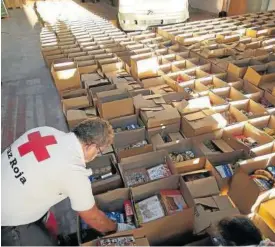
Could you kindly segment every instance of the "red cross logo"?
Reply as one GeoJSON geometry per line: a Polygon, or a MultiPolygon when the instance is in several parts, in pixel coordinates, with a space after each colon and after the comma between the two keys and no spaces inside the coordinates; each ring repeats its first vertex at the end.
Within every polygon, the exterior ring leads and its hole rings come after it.
{"type": "Polygon", "coordinates": [[[54,135],[41,137],[40,132],[39,131],[28,134],[28,140],[30,141],[18,147],[18,150],[21,157],[31,152],[33,152],[38,162],[40,162],[50,158],[50,156],[47,150],[46,146],[50,145],[57,144],[57,142],[54,136],[52,136],[54,135]]]}

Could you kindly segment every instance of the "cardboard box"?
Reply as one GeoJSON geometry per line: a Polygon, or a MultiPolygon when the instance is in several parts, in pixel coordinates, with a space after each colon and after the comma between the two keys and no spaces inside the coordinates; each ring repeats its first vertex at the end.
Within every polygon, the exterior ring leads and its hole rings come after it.
{"type": "Polygon", "coordinates": [[[157,57],[152,55],[148,53],[149,54],[138,55],[132,56],[131,59],[131,73],[135,79],[140,78],[138,79],[143,79],[157,76],[158,66],[159,66],[157,57]]]}
{"type": "MultiPolygon", "coordinates": [[[[192,80],[194,80],[194,76],[193,78],[191,74],[191,76],[184,73],[180,71],[172,73],[165,75],[163,75],[163,79],[165,80],[167,85],[168,85],[175,91],[179,90],[178,89],[179,83],[182,85],[185,85],[183,84],[192,80]]],[[[206,74],[205,73],[201,73],[202,77],[206,74]]],[[[195,73],[194,71],[193,74],[195,73]]],[[[200,75],[200,72],[199,73],[200,75]]]]}
{"type": "Polygon", "coordinates": [[[98,65],[95,60],[91,60],[87,61],[79,61],[75,62],[77,63],[80,75],[85,74],[91,73],[95,73],[97,71],[98,67],[98,65]]]}
{"type": "Polygon", "coordinates": [[[261,97],[262,97],[264,92],[260,89],[247,81],[240,80],[242,81],[240,81],[233,83],[229,83],[229,85],[234,87],[235,88],[240,92],[246,97],[251,99],[257,102],[258,102],[261,97]]]}
{"type": "MultiPolygon", "coordinates": [[[[236,172],[232,178],[228,194],[234,203],[238,208],[242,214],[250,214],[252,208],[258,200],[259,196],[264,196],[265,193],[269,193],[269,191],[262,192],[258,186],[254,181],[249,175],[258,169],[265,169],[267,166],[272,165],[272,160],[270,155],[266,155],[255,158],[250,159],[242,162],[241,166],[237,173],[236,172]],[[246,199],[243,201],[244,195],[246,199]]],[[[274,158],[274,153],[273,156],[274,158]]]]}
{"type": "Polygon", "coordinates": [[[147,130],[147,135],[149,142],[153,144],[153,146],[154,150],[165,149],[174,144],[179,142],[184,139],[184,138],[179,131],[180,131],[180,121],[179,123],[153,128],[147,130]],[[168,138],[169,142],[165,142],[163,138],[168,138]]]}
{"type": "Polygon", "coordinates": [[[133,100],[130,96],[128,92],[121,90],[118,89],[114,90],[102,92],[97,93],[98,104],[99,112],[101,117],[108,120],[123,116],[132,115],[135,113],[134,109],[133,100]]]}
{"type": "Polygon", "coordinates": [[[254,215],[252,219],[254,224],[259,228],[262,234],[265,238],[269,238],[270,240],[274,242],[275,240],[275,233],[262,218],[262,217],[257,214],[255,215],[254,215]]]}
{"type": "Polygon", "coordinates": [[[274,210],[273,210],[275,207],[275,199],[269,199],[271,200],[261,203],[257,214],[262,218],[273,232],[275,232],[275,217],[274,210]]]}
{"type": "Polygon", "coordinates": [[[204,66],[203,67],[202,65],[200,69],[204,72],[205,72],[210,75],[220,77],[218,76],[222,76],[224,75],[225,77],[226,73],[225,70],[214,64],[209,64],[204,66]]]}
{"type": "Polygon", "coordinates": [[[203,78],[197,80],[198,82],[202,84],[206,87],[207,87],[207,90],[212,90],[212,89],[214,90],[218,88],[225,88],[227,87],[228,89],[228,84],[217,77],[212,77],[213,76],[209,77],[203,78]]]}
{"type": "Polygon", "coordinates": [[[132,124],[138,125],[140,127],[136,129],[126,130],[118,132],[115,131],[115,140],[122,140],[126,138],[127,138],[127,133],[132,132],[136,133],[140,133],[140,135],[144,136],[145,139],[145,128],[144,124],[141,120],[137,115],[129,115],[131,116],[126,116],[109,120],[109,122],[112,126],[114,130],[117,128],[125,129],[128,126],[132,124]]]}
{"type": "Polygon", "coordinates": [[[98,86],[96,87],[92,87],[88,89],[88,92],[90,96],[90,101],[94,103],[94,105],[97,105],[97,93],[107,91],[113,90],[117,89],[117,86],[113,84],[109,84],[109,85],[98,86]]]}
{"type": "Polygon", "coordinates": [[[128,131],[130,132],[125,132],[124,136],[123,134],[123,139],[121,138],[115,138],[113,144],[114,149],[117,157],[119,161],[123,158],[134,156],[145,153],[151,152],[153,151],[153,147],[147,140],[144,132],[138,132],[128,131]],[[146,140],[148,144],[144,145],[140,147],[136,147],[128,149],[125,149],[130,145],[132,145],[137,143],[143,141],[146,140]]]}
{"type": "Polygon", "coordinates": [[[65,59],[61,60],[55,60],[52,65],[51,69],[51,73],[54,79],[55,84],[58,91],[62,91],[70,89],[76,89],[81,88],[80,77],[77,65],[73,60],[65,59]]]}
{"type": "Polygon", "coordinates": [[[249,67],[244,77],[244,79],[257,86],[263,87],[265,89],[269,89],[273,95],[273,93],[272,88],[274,87],[275,77],[274,67],[272,66],[265,66],[265,69],[260,71],[265,73],[262,76],[258,71],[254,69],[249,67]],[[270,89],[269,87],[270,85],[270,89]]]}
{"type": "Polygon", "coordinates": [[[268,115],[268,113],[264,107],[258,103],[250,99],[246,99],[248,100],[243,100],[232,102],[231,101],[231,105],[238,109],[240,112],[244,111],[243,113],[247,120],[250,119],[259,117],[263,116],[268,115]],[[250,113],[250,115],[246,115],[245,112],[250,113]]]}
{"type": "MultiPolygon", "coordinates": [[[[134,155],[136,156],[122,158],[119,164],[119,169],[121,173],[124,183],[125,187],[127,187],[127,182],[125,177],[125,173],[132,170],[140,168],[143,168],[148,169],[156,166],[162,164],[167,164],[168,167],[171,173],[171,175],[176,174],[177,174],[175,167],[168,154],[166,150],[160,150],[160,151],[144,153],[145,154],[134,155]]],[[[157,180],[151,180],[147,183],[151,183],[157,180]]],[[[135,187],[137,186],[133,186],[131,187],[135,187]]],[[[141,185],[136,185],[139,186],[141,185]]]]}
{"type": "Polygon", "coordinates": [[[227,125],[227,121],[224,118],[220,113],[216,113],[212,110],[201,110],[201,111],[183,116],[182,117],[181,132],[187,137],[191,137],[207,133],[223,128],[227,125]]]}
{"type": "Polygon", "coordinates": [[[104,73],[111,72],[111,71],[115,71],[123,69],[124,65],[124,64],[121,59],[117,58],[113,58],[111,59],[106,59],[100,60],[98,61],[100,66],[101,71],[104,73]]]}
{"type": "Polygon", "coordinates": [[[165,80],[161,77],[155,77],[153,78],[145,79],[140,81],[141,86],[146,89],[149,88],[157,86],[163,85],[165,84],[165,80]]]}
{"type": "Polygon", "coordinates": [[[268,128],[272,130],[274,130],[274,133],[268,134],[269,133],[265,133],[267,134],[273,138],[275,138],[275,120],[275,115],[271,115],[269,116],[265,116],[253,119],[248,121],[251,124],[257,128],[261,130],[264,130],[264,128],[268,128]]]}
{"type": "Polygon", "coordinates": [[[275,153],[275,142],[272,142],[265,144],[259,147],[254,148],[252,152],[251,150],[251,156],[254,157],[262,156],[263,155],[275,153]]]}
{"type": "Polygon", "coordinates": [[[91,185],[94,196],[95,195],[107,192],[108,191],[113,190],[118,188],[122,188],[123,184],[117,167],[117,163],[113,153],[109,154],[107,154],[96,158],[92,161],[86,164],[86,168],[88,169],[92,169],[101,168],[105,166],[111,165],[112,169],[113,175],[104,179],[92,182],[91,185]]]}
{"type": "Polygon", "coordinates": [[[156,181],[136,187],[132,188],[132,197],[134,204],[149,197],[158,194],[162,190],[167,189],[176,190],[180,190],[188,206],[188,208],[182,211],[147,223],[141,224],[151,245],[156,245],[172,239],[178,237],[183,236],[184,234],[193,230],[194,216],[194,202],[188,189],[186,185],[180,176],[170,176],[170,177],[156,181]]]}
{"type": "Polygon", "coordinates": [[[62,105],[64,114],[66,115],[67,111],[71,109],[77,109],[86,108],[90,106],[90,103],[88,99],[87,95],[83,95],[85,96],[80,96],[72,98],[65,99],[61,100],[62,105]]]}
{"type": "Polygon", "coordinates": [[[225,128],[224,131],[224,138],[229,145],[236,150],[241,150],[241,149],[247,152],[248,153],[253,152],[253,149],[262,145],[272,142],[274,139],[269,136],[262,131],[258,129],[252,125],[248,123],[242,122],[225,128]],[[255,146],[251,147],[246,145],[235,137],[240,135],[244,135],[245,137],[249,137],[256,141],[257,142],[257,146],[255,146]]]}
{"type": "Polygon", "coordinates": [[[225,100],[227,103],[231,103],[231,102],[243,100],[247,99],[241,92],[237,90],[233,87],[225,87],[221,88],[216,88],[212,90],[213,92],[214,93],[225,100]]]}
{"type": "Polygon", "coordinates": [[[66,119],[70,130],[74,128],[77,125],[83,121],[88,119],[88,117],[84,110],[78,110],[70,109],[66,111],[66,119]]]}
{"type": "Polygon", "coordinates": [[[60,97],[63,99],[68,99],[77,97],[86,96],[87,96],[87,90],[85,89],[73,89],[75,90],[70,90],[64,91],[60,93],[60,97]]]}

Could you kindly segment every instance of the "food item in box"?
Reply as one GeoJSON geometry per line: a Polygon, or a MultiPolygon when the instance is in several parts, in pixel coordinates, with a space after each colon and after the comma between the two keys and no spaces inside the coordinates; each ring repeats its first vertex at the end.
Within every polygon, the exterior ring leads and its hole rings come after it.
{"type": "Polygon", "coordinates": [[[133,124],[129,125],[124,128],[119,127],[114,129],[114,132],[117,133],[128,130],[133,130],[138,129],[141,127],[137,124],[133,124]]]}
{"type": "Polygon", "coordinates": [[[275,168],[274,166],[270,166],[265,169],[258,169],[253,172],[250,176],[259,187],[262,190],[260,191],[265,191],[271,189],[275,184],[275,175],[274,177],[275,172],[275,168]]]}
{"type": "Polygon", "coordinates": [[[235,138],[240,142],[247,146],[247,147],[252,148],[257,147],[258,145],[257,141],[250,137],[247,137],[243,135],[235,135],[235,138]]]}
{"type": "Polygon", "coordinates": [[[89,177],[90,181],[93,182],[103,179],[107,178],[113,175],[112,167],[109,165],[110,166],[100,167],[102,168],[97,168],[93,169],[93,174],[90,176],[89,177]]]}
{"type": "Polygon", "coordinates": [[[234,173],[233,174],[233,170],[230,163],[226,164],[224,164],[216,166],[215,167],[218,172],[222,178],[227,178],[232,177],[234,173]]]}
{"type": "Polygon", "coordinates": [[[200,179],[206,178],[210,176],[210,175],[209,171],[205,169],[200,169],[202,170],[199,170],[183,174],[181,174],[185,182],[189,182],[200,179]]]}
{"type": "Polygon", "coordinates": [[[105,212],[106,216],[110,219],[118,223],[125,223],[124,217],[123,213],[119,212],[105,212]]]}
{"type": "Polygon", "coordinates": [[[192,97],[195,97],[196,92],[191,88],[189,87],[184,87],[184,89],[183,90],[192,97]]]}
{"type": "Polygon", "coordinates": [[[161,190],[160,193],[161,198],[167,213],[167,215],[171,215],[177,212],[182,211],[183,211],[184,208],[187,208],[187,205],[180,191],[178,190],[161,190]]]}
{"type": "Polygon", "coordinates": [[[106,238],[98,240],[98,246],[136,246],[136,244],[135,240],[133,236],[124,236],[122,237],[106,238]]]}
{"type": "Polygon", "coordinates": [[[195,157],[195,155],[193,151],[191,150],[187,150],[189,151],[180,152],[182,153],[174,152],[170,153],[169,155],[172,160],[172,161],[177,163],[182,162],[188,160],[194,159],[195,157]]]}
{"type": "Polygon", "coordinates": [[[148,144],[149,143],[145,140],[138,142],[134,144],[132,144],[128,147],[125,149],[137,148],[138,147],[142,147],[148,144]]]}
{"type": "Polygon", "coordinates": [[[134,215],[132,205],[130,200],[126,200],[125,202],[124,200],[124,207],[126,219],[126,223],[132,225],[134,225],[134,215]]]}
{"type": "Polygon", "coordinates": [[[165,213],[161,202],[158,196],[156,195],[151,197],[150,197],[135,204],[136,213],[137,213],[138,220],[140,224],[145,223],[161,218],[165,216],[165,213]]]}
{"type": "Polygon", "coordinates": [[[249,111],[249,112],[246,111],[242,109],[240,110],[246,117],[251,118],[254,116],[254,113],[249,111]]]}
{"type": "Polygon", "coordinates": [[[162,164],[158,165],[154,167],[147,169],[148,175],[150,180],[154,180],[164,178],[170,176],[171,176],[171,170],[170,172],[169,168],[167,164],[162,164]]]}
{"type": "Polygon", "coordinates": [[[266,108],[270,108],[274,107],[266,98],[262,97],[260,100],[260,104],[261,104],[266,108]]]}
{"type": "Polygon", "coordinates": [[[209,149],[209,150],[213,152],[217,152],[222,153],[222,150],[211,140],[207,140],[202,143],[209,149]]]}
{"type": "Polygon", "coordinates": [[[135,186],[141,184],[146,183],[150,181],[150,179],[148,175],[147,170],[144,168],[136,168],[138,169],[134,169],[126,171],[124,173],[125,182],[127,187],[135,186]]]}
{"type": "Polygon", "coordinates": [[[185,80],[182,75],[178,75],[176,80],[178,84],[179,83],[186,81],[185,80]]]}
{"type": "Polygon", "coordinates": [[[171,142],[172,140],[169,135],[163,135],[162,138],[165,143],[171,142]]]}

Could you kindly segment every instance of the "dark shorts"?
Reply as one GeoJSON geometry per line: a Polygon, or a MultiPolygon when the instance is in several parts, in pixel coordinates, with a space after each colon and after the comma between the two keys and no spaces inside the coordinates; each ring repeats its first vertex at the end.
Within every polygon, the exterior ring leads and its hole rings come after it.
{"type": "Polygon", "coordinates": [[[57,243],[49,233],[41,219],[39,221],[25,225],[16,226],[12,227],[9,226],[5,227],[1,227],[1,245],[4,246],[42,246],[40,245],[47,246],[55,246],[58,244],[57,243]]]}

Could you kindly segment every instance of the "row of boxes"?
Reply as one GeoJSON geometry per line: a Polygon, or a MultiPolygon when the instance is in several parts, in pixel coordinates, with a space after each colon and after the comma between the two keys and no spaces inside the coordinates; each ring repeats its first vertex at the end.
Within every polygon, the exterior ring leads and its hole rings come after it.
{"type": "MultiPolygon", "coordinates": [[[[65,60],[57,60],[53,57],[50,63],[53,78],[60,94],[64,113],[70,128],[87,119],[99,116],[109,121],[115,132],[114,142],[93,161],[86,165],[96,171],[91,183],[98,207],[105,212],[124,211],[124,201],[129,200],[133,211],[135,230],[115,234],[107,237],[135,236],[138,242],[153,245],[168,243],[178,238],[183,246],[185,234],[193,231],[195,236],[208,230],[211,225],[224,217],[241,213],[246,215],[250,213],[259,196],[270,191],[261,189],[250,176],[257,170],[274,166],[275,158],[274,134],[275,130],[273,82],[273,55],[259,57],[253,55],[253,62],[232,60],[224,66],[219,67],[213,55],[202,57],[207,48],[198,46],[192,51],[167,37],[162,38],[157,34],[151,31],[122,34],[114,28],[107,21],[93,15],[70,21],[69,9],[63,20],[48,26],[46,32],[52,29],[56,36],[42,34],[44,44],[51,44],[42,47],[43,57],[49,57],[58,50],[65,60]],[[140,222],[141,211],[136,205],[159,194],[162,190],[176,191],[181,195],[186,204],[185,208],[171,214],[165,212],[161,217],[145,222],[140,222]],[[161,176],[151,172],[159,169],[166,172],[161,176]],[[224,165],[230,165],[232,172],[223,170],[224,165]],[[134,182],[130,180],[135,173],[140,179],[134,182]],[[62,40],[70,43],[68,47],[63,47],[62,40]],[[261,71],[251,65],[261,66],[261,71]],[[51,41],[56,42],[57,47],[52,46],[51,41]],[[248,199],[243,201],[244,192],[248,199]]],[[[234,24],[247,28],[254,23],[264,25],[272,20],[273,12],[268,12],[260,16],[252,15],[194,23],[178,24],[175,28],[188,30],[198,28],[201,36],[209,35],[210,25],[230,29],[234,24]]],[[[238,39],[238,48],[241,55],[252,53],[256,49],[274,44],[271,37],[256,41],[261,45],[247,46],[255,41],[251,38],[244,41],[243,36],[237,36],[233,28],[220,35],[208,54],[213,54],[218,50],[228,49],[227,44],[230,40],[238,39]]],[[[270,205],[263,204],[254,220],[274,240],[274,224],[269,220],[273,218],[265,215],[270,205]]],[[[84,230],[79,220],[78,229],[81,243],[87,245],[97,245],[95,241],[90,242],[89,228],[84,230]]],[[[230,53],[217,56],[235,56],[230,53]]],[[[255,29],[260,35],[261,27],[255,29]]]]}

